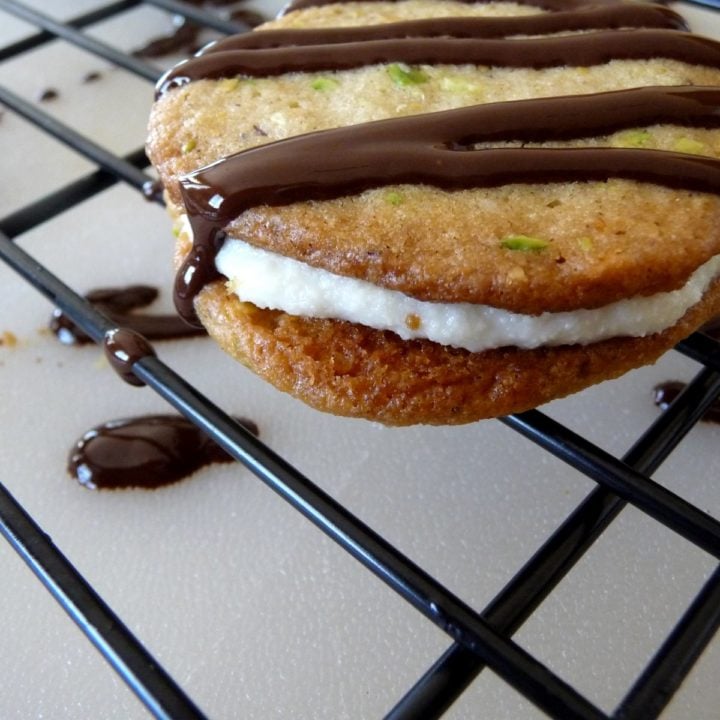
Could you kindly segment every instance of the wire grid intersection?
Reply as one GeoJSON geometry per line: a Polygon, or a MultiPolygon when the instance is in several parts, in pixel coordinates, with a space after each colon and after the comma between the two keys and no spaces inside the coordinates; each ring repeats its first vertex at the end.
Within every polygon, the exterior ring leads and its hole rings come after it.
{"type": "MultiPolygon", "coordinates": [[[[475,612],[234,421],[157,358],[144,358],[134,366],[137,376],[210,435],[219,444],[453,639],[450,647],[388,714],[388,719],[440,717],[486,665],[549,715],[558,718],[657,718],[720,624],[720,567],[713,573],[613,714],[608,716],[511,640],[513,634],[560,582],[629,502],[718,559],[720,555],[720,524],[707,514],[653,482],[649,477],[670,454],[720,394],[719,345],[712,339],[697,333],[676,348],[704,367],[671,407],[653,423],[623,458],[617,460],[537,410],[501,421],[593,479],[598,484],[481,613],[475,612]]],[[[0,530],[156,718],[201,718],[203,714],[128,631],[4,487],[0,486],[0,530]],[[112,631],[96,633],[100,618],[111,621],[112,631]]],[[[150,181],[142,149],[120,158],[2,87],[0,101],[16,113],[93,162],[98,170],[0,219],[0,255],[5,262],[54,303],[98,343],[114,324],[12,242],[15,237],[121,180],[142,192],[150,181]]],[[[82,34],[83,28],[143,4],[137,0],[111,3],[62,24],[14,0],[0,0],[0,8],[39,27],[39,33],[0,50],[0,62],[59,37],[150,81],[158,75],[152,67],[82,34]]],[[[206,12],[173,0],[146,1],[226,33],[244,29],[206,12]]]]}

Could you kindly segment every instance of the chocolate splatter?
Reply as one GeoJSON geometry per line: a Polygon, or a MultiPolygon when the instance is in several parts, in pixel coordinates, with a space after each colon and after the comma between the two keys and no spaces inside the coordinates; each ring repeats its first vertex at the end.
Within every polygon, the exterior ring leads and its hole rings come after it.
{"type": "Polygon", "coordinates": [[[37,98],[39,102],[49,102],[55,100],[59,97],[59,92],[55,88],[49,87],[44,89],[39,92],[37,98]]]}
{"type": "Polygon", "coordinates": [[[89,71],[83,76],[82,81],[84,84],[88,84],[96,82],[101,79],[102,75],[99,71],[89,71]]]}

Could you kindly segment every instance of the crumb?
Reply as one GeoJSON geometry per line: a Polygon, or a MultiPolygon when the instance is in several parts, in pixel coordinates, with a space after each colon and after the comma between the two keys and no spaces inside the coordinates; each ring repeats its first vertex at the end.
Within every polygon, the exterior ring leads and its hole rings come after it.
{"type": "Polygon", "coordinates": [[[82,81],[85,84],[92,83],[98,81],[103,75],[98,71],[89,71],[83,76],[82,81]]]}
{"type": "Polygon", "coordinates": [[[0,335],[0,346],[15,347],[18,342],[17,336],[10,331],[3,331],[0,335]]]}
{"type": "Polygon", "coordinates": [[[414,331],[419,329],[422,323],[421,318],[417,314],[411,313],[406,316],[405,321],[407,328],[414,331]]]}

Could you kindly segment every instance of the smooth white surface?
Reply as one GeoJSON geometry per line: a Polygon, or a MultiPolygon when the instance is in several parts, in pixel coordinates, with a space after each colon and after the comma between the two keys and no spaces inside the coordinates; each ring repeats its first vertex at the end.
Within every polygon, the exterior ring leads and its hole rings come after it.
{"type": "MultiPolygon", "coordinates": [[[[0,333],[13,332],[19,344],[0,346],[0,479],[212,719],[327,718],[332,720],[382,717],[449,644],[449,640],[239,466],[218,466],[160,492],[92,493],[69,480],[64,466],[71,444],[90,427],[111,418],[168,409],[151,390],[128,387],[116,378],[96,348],[64,348],[44,329],[52,307],[4,265],[0,265],[0,333]]],[[[265,442],[473,606],[482,609],[594,485],[495,421],[457,428],[394,429],[318,414],[260,382],[205,339],[157,344],[160,357],[226,410],[255,419],[265,442]]],[[[613,709],[716,564],[712,559],[632,509],[625,512],[515,638],[604,709],[613,709]]],[[[5,543],[0,541],[0,719],[139,720],[148,714],[5,543]]],[[[19,243],[81,293],[100,285],[146,282],[163,288],[158,310],[170,306],[172,236],[163,210],[118,186],[25,235],[19,243]]],[[[84,53],[53,44],[0,67],[0,81],[32,99],[43,86],[55,85],[61,97],[43,106],[119,153],[141,146],[152,88],[120,71],[107,72],[96,85],[80,84],[84,72],[106,66],[84,53]]],[[[546,411],[609,451],[622,454],[657,415],[650,396],[653,384],[669,378],[690,379],[699,368],[672,352],[658,364],[549,406],[546,411]]],[[[3,157],[0,215],[84,172],[87,165],[6,111],[0,122],[3,157]]],[[[657,475],[658,480],[717,517],[720,512],[718,426],[699,425],[657,475]]],[[[447,715],[453,719],[525,720],[543,716],[491,673],[485,671],[447,715]]],[[[720,703],[720,642],[714,641],[662,717],[677,720],[716,720],[720,703]]],[[[96,31],[128,49],[168,24],[163,13],[143,7],[96,31]]],[[[88,3],[35,2],[38,7],[69,16],[86,9],[88,3]]],[[[718,22],[697,10],[696,28],[718,32],[718,22]]]]}

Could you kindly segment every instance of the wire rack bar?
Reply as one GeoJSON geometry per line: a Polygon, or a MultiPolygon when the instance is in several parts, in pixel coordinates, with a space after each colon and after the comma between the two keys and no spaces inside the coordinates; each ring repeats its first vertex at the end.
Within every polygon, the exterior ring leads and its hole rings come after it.
{"type": "MultiPolygon", "coordinates": [[[[70,207],[90,198],[104,190],[118,183],[117,176],[103,169],[99,169],[80,178],[12,213],[0,220],[0,231],[12,239],[50,219],[66,211],[70,207]]],[[[121,159],[138,169],[146,168],[149,163],[142,148],[126,156],[121,159]]],[[[153,200],[160,202],[159,198],[153,196],[153,200]]]]}
{"type": "Polygon", "coordinates": [[[616,720],[643,720],[657,717],[670,699],[720,626],[720,567],[718,567],[699,593],[695,600],[612,717],[616,720]]]}
{"type": "Polygon", "coordinates": [[[47,133],[133,187],[141,191],[147,183],[152,183],[152,178],[133,165],[114,154],[4,87],[0,86],[0,102],[47,133]]]}
{"type": "MultiPolygon", "coordinates": [[[[600,485],[586,497],[484,610],[481,615],[502,634],[513,635],[574,566],[628,503],[600,485]]],[[[661,414],[624,457],[625,462],[641,472],[653,473],[680,443],[713,402],[712,395],[705,391],[714,382],[714,373],[706,369],[701,371],[665,412],[661,414]]],[[[402,720],[439,718],[484,668],[477,658],[456,642],[418,681],[387,716],[388,720],[402,720]]]]}
{"type": "Polygon", "coordinates": [[[717,10],[720,9],[720,0],[684,0],[689,3],[706,7],[717,10]]]}
{"type": "MultiPolygon", "coordinates": [[[[112,17],[138,5],[141,0],[120,0],[65,21],[67,25],[77,30],[112,17]]],[[[55,34],[43,30],[0,49],[0,61],[2,61],[36,48],[56,38],[55,34]]]]}
{"type": "Polygon", "coordinates": [[[7,540],[61,606],[154,716],[163,720],[204,720],[205,716],[151,655],[147,651],[0,482],[0,532],[7,540]]]}
{"type": "Polygon", "coordinates": [[[36,25],[76,46],[85,50],[146,79],[154,82],[158,74],[158,70],[155,66],[86,35],[68,24],[60,22],[38,11],[21,4],[15,0],[0,0],[0,9],[26,21],[36,25]]]}
{"type": "MultiPolygon", "coordinates": [[[[716,557],[720,557],[720,522],[675,494],[634,470],[572,431],[537,410],[501,419],[502,421],[556,456],[641,509],[649,515],[716,557]]],[[[720,391],[720,376],[715,376],[711,395],[715,399],[720,391]]]]}
{"type": "Polygon", "coordinates": [[[675,349],[694,360],[714,369],[720,372],[720,343],[712,338],[701,333],[696,333],[688,338],[680,342],[675,349]]]}

